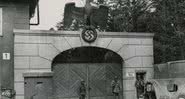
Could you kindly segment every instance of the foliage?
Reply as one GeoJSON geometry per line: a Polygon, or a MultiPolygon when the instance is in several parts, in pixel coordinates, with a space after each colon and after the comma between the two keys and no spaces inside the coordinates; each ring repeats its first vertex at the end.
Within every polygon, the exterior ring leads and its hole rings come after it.
{"type": "Polygon", "coordinates": [[[154,57],[155,63],[161,63],[171,61],[180,60],[185,59],[184,57],[185,55],[184,51],[185,46],[184,48],[185,40],[184,42],[185,35],[184,37],[185,30],[184,24],[185,26],[185,1],[183,0],[153,0],[153,1],[155,4],[155,9],[156,9],[154,13],[152,13],[152,17],[153,17],[152,21],[149,23],[153,26],[150,27],[150,31],[155,33],[154,42],[154,57]]]}
{"type": "Polygon", "coordinates": [[[115,0],[114,4],[109,3],[110,11],[110,13],[108,23],[108,29],[106,30],[110,31],[123,32],[121,31],[134,32],[140,32],[147,31],[146,26],[145,20],[147,20],[147,16],[146,18],[147,13],[151,10],[149,10],[152,4],[149,1],[145,0],[119,0],[117,1],[115,0]]]}
{"type": "MultiPolygon", "coordinates": [[[[145,28],[146,25],[141,21],[138,20],[145,20],[143,16],[148,10],[151,5],[145,0],[98,0],[97,4],[105,5],[109,7],[109,13],[107,23],[107,29],[104,31],[112,31],[117,32],[128,31],[126,32],[135,31],[144,31],[141,27],[145,28]]],[[[76,25],[72,24],[71,25],[72,28],[63,28],[66,27],[62,25],[63,23],[63,21],[59,22],[57,25],[58,30],[79,30],[79,28],[82,28],[83,24],[83,22],[79,22],[78,20],[74,20],[76,21],[76,25]]]]}

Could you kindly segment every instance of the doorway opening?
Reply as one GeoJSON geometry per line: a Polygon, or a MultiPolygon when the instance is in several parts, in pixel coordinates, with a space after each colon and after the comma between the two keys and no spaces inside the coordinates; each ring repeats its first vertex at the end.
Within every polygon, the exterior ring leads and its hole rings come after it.
{"type": "Polygon", "coordinates": [[[145,80],[146,75],[146,71],[138,71],[140,72],[136,72],[136,81],[138,79],[145,80]]]}
{"type": "Polygon", "coordinates": [[[146,71],[139,71],[137,72],[136,73],[136,80],[135,84],[137,95],[137,99],[143,98],[144,97],[145,89],[145,81],[146,71]]]}
{"type": "Polygon", "coordinates": [[[52,71],[54,72],[53,81],[54,96],[58,99],[59,97],[60,99],[67,98],[78,98],[80,93],[79,92],[79,88],[82,81],[84,81],[87,88],[86,94],[87,98],[85,99],[91,99],[96,98],[101,99],[105,99],[113,97],[112,91],[111,88],[111,82],[114,78],[116,76],[118,77],[121,82],[122,82],[122,63],[123,61],[121,57],[116,53],[112,51],[106,49],[94,47],[80,47],[78,48],[74,48],[63,52],[56,56],[53,61],[52,66],[52,71]]]}

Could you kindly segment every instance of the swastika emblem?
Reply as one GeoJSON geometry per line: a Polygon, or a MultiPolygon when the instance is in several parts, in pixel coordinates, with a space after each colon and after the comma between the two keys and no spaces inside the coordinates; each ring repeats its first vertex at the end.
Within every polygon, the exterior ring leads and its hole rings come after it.
{"type": "Polygon", "coordinates": [[[94,42],[95,41],[97,37],[97,33],[95,29],[91,28],[87,28],[83,30],[82,33],[82,39],[87,42],[90,43],[94,42]]]}

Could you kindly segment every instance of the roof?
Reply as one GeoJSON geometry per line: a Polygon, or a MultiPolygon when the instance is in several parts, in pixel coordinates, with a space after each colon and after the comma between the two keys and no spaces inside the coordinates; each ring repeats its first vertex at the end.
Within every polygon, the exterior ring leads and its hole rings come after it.
{"type": "Polygon", "coordinates": [[[39,1],[40,0],[0,0],[0,1],[5,2],[9,2],[22,3],[29,3],[30,7],[29,11],[30,15],[30,18],[33,17],[34,13],[35,13],[35,9],[39,1]]]}

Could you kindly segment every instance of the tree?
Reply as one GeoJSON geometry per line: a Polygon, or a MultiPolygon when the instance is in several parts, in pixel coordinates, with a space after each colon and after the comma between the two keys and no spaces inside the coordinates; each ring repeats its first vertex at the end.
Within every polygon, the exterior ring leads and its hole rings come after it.
{"type": "Polygon", "coordinates": [[[185,1],[183,0],[154,0],[151,2],[155,3],[155,9],[156,9],[154,13],[152,13],[152,18],[153,16],[152,22],[150,22],[150,31],[155,33],[154,42],[154,57],[155,63],[162,63],[170,61],[181,60],[179,59],[184,59],[185,54],[184,51],[185,49],[184,44],[185,44],[184,40],[185,36],[184,37],[185,30],[185,26],[184,28],[185,22],[185,1]]]}
{"type": "Polygon", "coordinates": [[[109,31],[115,31],[119,32],[123,31],[132,32],[140,32],[147,31],[147,29],[140,29],[146,27],[145,20],[147,20],[147,16],[146,14],[150,12],[150,8],[152,7],[152,3],[149,2],[149,0],[118,0],[117,2],[112,5],[114,6],[110,6],[110,10],[109,23],[108,25],[109,31]]]}
{"type": "MultiPolygon", "coordinates": [[[[143,24],[139,24],[143,22],[137,20],[141,20],[139,19],[146,20],[141,18],[145,18],[146,17],[142,17],[148,10],[150,8],[151,4],[149,4],[149,1],[143,0],[109,0],[98,0],[97,4],[101,4],[105,5],[109,7],[109,12],[108,16],[107,25],[106,31],[113,31],[117,32],[126,31],[128,32],[133,31],[137,32],[139,30],[145,31],[137,28],[143,27],[139,25],[141,25],[145,26],[143,24]]],[[[59,24],[63,24],[63,21],[61,21],[57,26],[58,29],[62,29],[67,30],[65,29],[60,27],[60,26],[65,27],[65,26],[59,24]]],[[[79,22],[79,20],[77,20],[78,25],[76,26],[80,25],[83,26],[83,22],[79,22]]],[[[68,29],[70,30],[69,27],[68,29]]],[[[80,26],[79,28],[81,28],[80,26]]],[[[78,31],[78,28],[77,29],[78,31]]]]}

